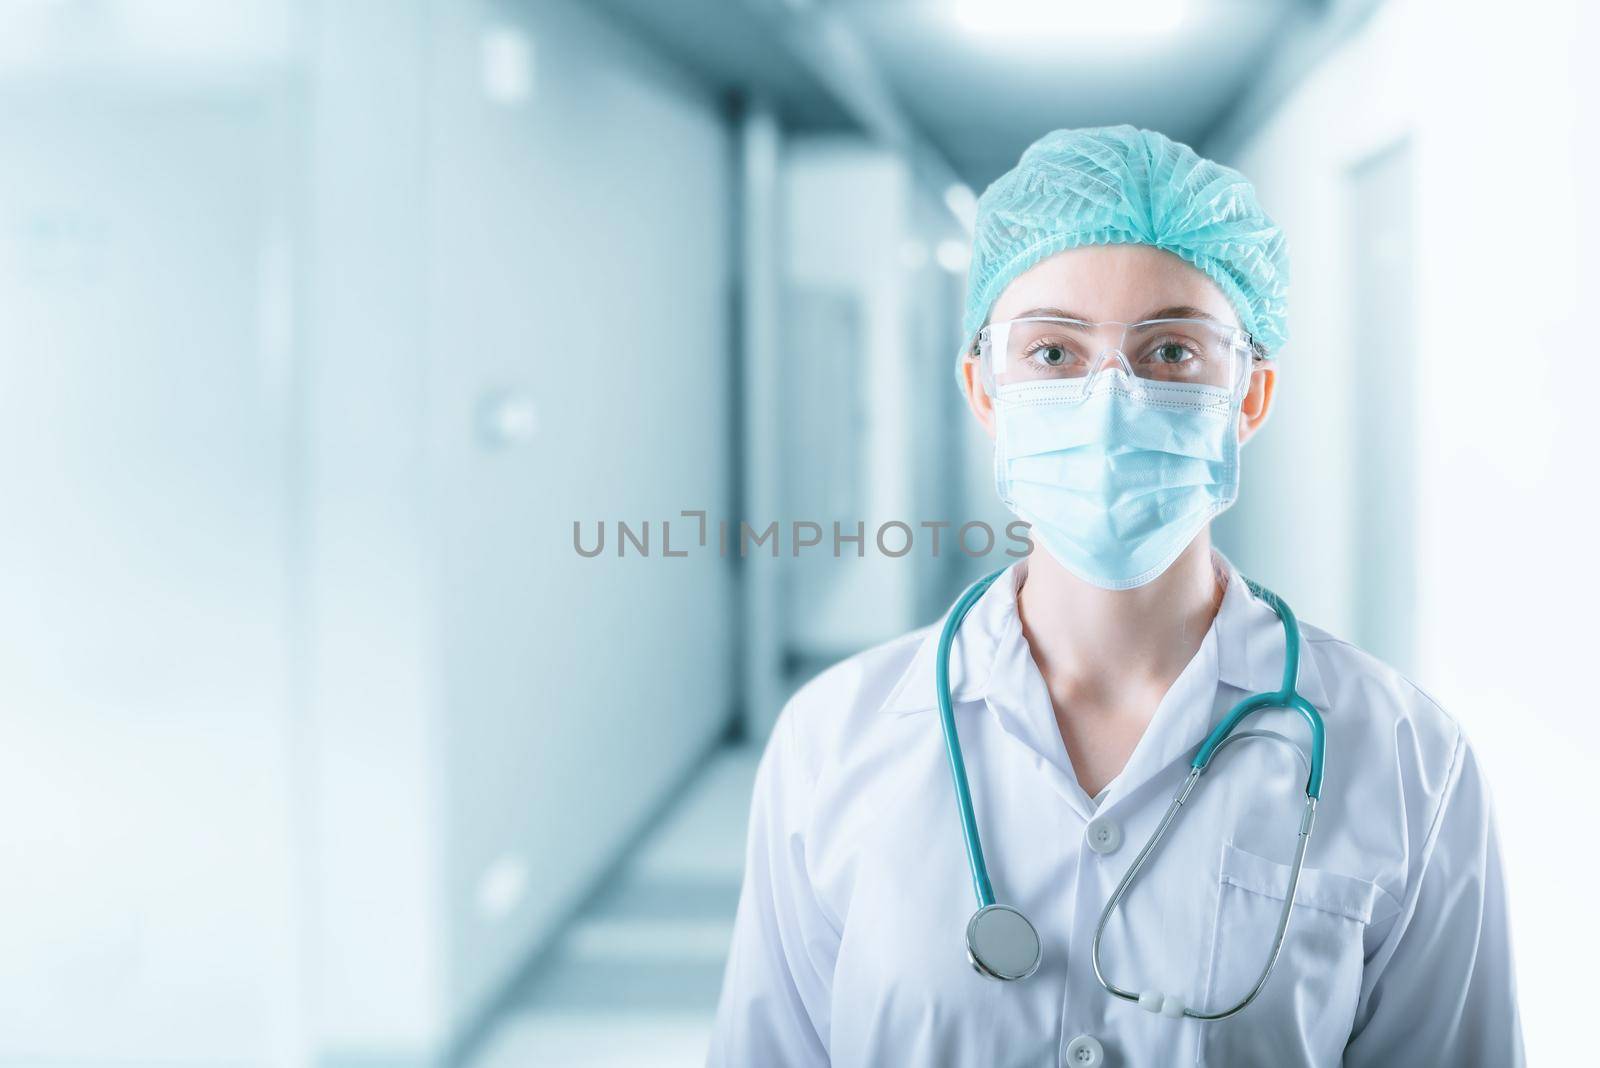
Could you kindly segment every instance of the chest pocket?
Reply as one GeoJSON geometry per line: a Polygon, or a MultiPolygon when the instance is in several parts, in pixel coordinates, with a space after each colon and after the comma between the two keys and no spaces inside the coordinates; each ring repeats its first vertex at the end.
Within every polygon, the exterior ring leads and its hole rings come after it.
{"type": "MultiPolygon", "coordinates": [[[[1365,933],[1382,894],[1375,882],[1306,866],[1301,873],[1282,953],[1259,996],[1240,1013],[1225,1020],[1200,1024],[1199,1064],[1207,1067],[1323,1065],[1339,1063],[1353,1021],[1362,981],[1365,933]]],[[[1275,862],[1227,843],[1224,847],[1203,1006],[1210,1012],[1232,1005],[1248,992],[1266,962],[1278,918],[1289,889],[1291,865],[1275,862]]]]}

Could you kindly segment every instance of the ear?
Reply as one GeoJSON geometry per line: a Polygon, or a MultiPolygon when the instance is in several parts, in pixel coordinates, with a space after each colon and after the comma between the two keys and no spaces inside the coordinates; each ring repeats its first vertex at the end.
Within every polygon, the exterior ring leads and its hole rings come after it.
{"type": "Polygon", "coordinates": [[[1266,360],[1254,360],[1240,412],[1238,434],[1241,444],[1250,440],[1266,420],[1271,409],[1275,391],[1275,370],[1271,362],[1266,360]]]}
{"type": "Polygon", "coordinates": [[[978,360],[964,354],[960,364],[960,382],[969,407],[988,436],[993,438],[995,433],[993,399],[988,394],[983,385],[980,365],[978,360]]]}

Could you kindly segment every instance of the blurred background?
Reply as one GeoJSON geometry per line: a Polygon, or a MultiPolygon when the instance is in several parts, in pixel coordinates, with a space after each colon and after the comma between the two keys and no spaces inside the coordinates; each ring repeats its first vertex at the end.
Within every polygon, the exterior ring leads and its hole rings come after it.
{"type": "Polygon", "coordinates": [[[701,1063],[733,915],[753,765],[783,699],[826,663],[935,619],[960,585],[992,564],[924,541],[923,522],[1002,524],[984,440],[964,413],[951,379],[974,196],[1048,128],[1122,122],[1156,128],[1246,172],[1289,235],[1295,275],[1276,415],[1246,453],[1243,497],[1216,527],[1221,548],[1312,620],[1394,662],[1465,724],[1497,790],[1530,1059],[1565,1064],[1593,1044],[1572,1004],[1598,949],[1591,836],[1600,739],[1589,649],[1599,588],[1594,413],[1584,392],[1600,238],[1595,7],[1576,0],[1464,5],[1362,0],[587,0],[0,0],[0,1065],[684,1065],[701,1063]],[[718,552],[724,523],[865,523],[864,555],[718,552]],[[913,552],[874,552],[872,533],[890,519],[918,527],[913,552]]]}

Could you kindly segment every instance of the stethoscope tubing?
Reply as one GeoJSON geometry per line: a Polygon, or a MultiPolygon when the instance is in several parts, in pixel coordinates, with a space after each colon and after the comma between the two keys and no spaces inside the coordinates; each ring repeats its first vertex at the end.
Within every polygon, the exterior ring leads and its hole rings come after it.
{"type": "Polygon", "coordinates": [[[936,691],[941,722],[962,826],[969,866],[976,896],[980,909],[996,903],[984,858],[954,715],[949,679],[949,662],[951,650],[962,620],[987,590],[1007,569],[1001,568],[981,579],[970,587],[951,609],[940,638],[936,663],[936,691]]]}
{"type": "MultiPolygon", "coordinates": [[[[1174,822],[1205,769],[1193,767],[1169,805],[1157,827],[1124,874],[1100,915],[1091,944],[1091,962],[1096,978],[1107,992],[1122,1000],[1144,1004],[1139,993],[1121,987],[1107,979],[1101,961],[1101,942],[1112,915],[1174,822]]],[[[1205,1012],[1185,1006],[1180,1015],[1207,1022],[1225,1019],[1240,1012],[1255,1000],[1264,987],[1278,960],[1285,940],[1312,827],[1318,798],[1307,796],[1298,834],[1295,857],[1291,869],[1288,890],[1278,916],[1274,937],[1266,962],[1255,983],[1245,996],[1227,1009],[1205,1012]]],[[[1250,730],[1232,734],[1217,746],[1217,750],[1246,738],[1259,737],[1274,739],[1288,745],[1303,765],[1308,765],[1301,748],[1273,732],[1250,730]]]]}
{"type": "MultiPolygon", "coordinates": [[[[1091,947],[1091,960],[1097,980],[1113,996],[1171,1016],[1183,1016],[1203,1021],[1223,1020],[1241,1011],[1258,997],[1282,952],[1322,785],[1324,760],[1324,729],[1320,713],[1297,692],[1301,637],[1298,621],[1289,606],[1273,592],[1246,578],[1245,582],[1251,593],[1273,608],[1285,631],[1284,672],[1279,690],[1255,694],[1239,701],[1208,735],[1192,761],[1190,771],[1157,826],[1109,898],[1097,924],[1091,947]],[[1111,917],[1174,822],[1216,753],[1235,740],[1257,736],[1274,737],[1290,745],[1307,769],[1305,797],[1289,888],[1280,912],[1269,956],[1256,982],[1244,997],[1227,1009],[1207,1013],[1182,1005],[1174,998],[1149,991],[1143,995],[1113,983],[1105,975],[1100,958],[1101,941],[1111,917]],[[1266,731],[1234,731],[1246,718],[1269,707],[1293,710],[1306,720],[1312,734],[1310,759],[1288,740],[1266,731]]],[[[948,665],[960,624],[980,598],[1007,569],[1002,567],[967,588],[948,614],[938,644],[936,664],[936,696],[973,885],[980,912],[997,904],[984,857],[954,713],[948,665]]],[[[969,923],[969,956],[974,956],[969,923]]]]}

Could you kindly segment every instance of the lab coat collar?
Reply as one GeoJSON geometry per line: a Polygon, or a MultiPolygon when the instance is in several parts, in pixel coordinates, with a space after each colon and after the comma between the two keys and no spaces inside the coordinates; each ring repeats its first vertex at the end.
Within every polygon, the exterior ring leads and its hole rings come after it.
{"type": "MultiPolygon", "coordinates": [[[[1277,691],[1282,681],[1287,638],[1282,622],[1269,605],[1250,592],[1241,573],[1220,551],[1213,550],[1219,565],[1227,573],[1228,585],[1219,619],[1232,600],[1235,606],[1233,617],[1222,629],[1220,679],[1247,694],[1277,691]]],[[[1324,682],[1307,640],[1306,627],[1303,622],[1297,691],[1320,712],[1328,712],[1329,704],[1324,682]]]]}
{"type": "MultiPolygon", "coordinates": [[[[1026,648],[1016,609],[1017,588],[1025,572],[1025,560],[1007,568],[970,610],[957,634],[950,659],[949,676],[953,705],[985,698],[994,673],[994,660],[1002,639],[1011,637],[1010,626],[1016,626],[1014,638],[1026,648]]],[[[901,714],[937,709],[935,674],[940,636],[949,616],[949,609],[927,632],[911,662],[885,703],[886,712],[901,714]]]]}
{"type": "MultiPolygon", "coordinates": [[[[1013,705],[1045,701],[1043,709],[1021,717],[1021,732],[1042,746],[1042,754],[1062,748],[1048,697],[1021,629],[1016,606],[1017,587],[1025,574],[1026,560],[1009,567],[971,610],[958,633],[949,668],[954,704],[988,698],[1005,720],[1020,712],[1013,705]],[[1040,720],[1048,721],[1055,745],[1037,737],[1040,720]]],[[[1223,600],[1195,658],[1178,681],[1203,685],[1208,678],[1231,686],[1243,695],[1276,690],[1281,682],[1285,644],[1283,627],[1273,609],[1250,592],[1240,572],[1220,551],[1213,549],[1215,565],[1228,577],[1223,600]]],[[[927,632],[915,656],[884,706],[893,715],[937,709],[934,680],[941,621],[927,632]]],[[[1164,750],[1175,745],[1180,752],[1198,744],[1212,725],[1210,702],[1184,701],[1195,707],[1196,716],[1180,716],[1183,730],[1177,722],[1150,723],[1165,739],[1164,750]]],[[[1298,691],[1319,710],[1327,711],[1326,692],[1314,658],[1302,647],[1298,691]]]]}

